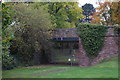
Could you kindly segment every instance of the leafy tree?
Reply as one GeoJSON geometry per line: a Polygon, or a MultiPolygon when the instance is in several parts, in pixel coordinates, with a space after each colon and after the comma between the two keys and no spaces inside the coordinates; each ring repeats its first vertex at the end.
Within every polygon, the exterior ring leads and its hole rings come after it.
{"type": "Polygon", "coordinates": [[[52,27],[52,26],[50,18],[48,13],[47,10],[44,10],[44,6],[38,7],[34,6],[37,4],[30,4],[28,5],[21,3],[18,4],[13,6],[12,9],[15,10],[15,14],[14,18],[13,18],[16,24],[15,27],[16,25],[15,40],[14,39],[13,43],[11,47],[11,50],[13,50],[13,52],[17,52],[15,54],[19,61],[23,63],[24,64],[31,64],[31,61],[33,61],[33,57],[37,54],[38,54],[42,53],[43,49],[45,53],[49,52],[50,50],[50,45],[48,40],[52,38],[51,37],[50,31],[47,31],[53,28],[52,27]]]}
{"type": "Polygon", "coordinates": [[[83,15],[87,16],[86,17],[85,22],[91,23],[91,21],[92,19],[88,17],[94,14],[93,13],[95,12],[95,9],[92,4],[84,4],[86,5],[82,6],[82,8],[84,11],[83,10],[83,15]]]}
{"type": "Polygon", "coordinates": [[[94,19],[93,18],[92,23],[104,24],[108,23],[109,25],[120,24],[119,20],[120,21],[119,15],[120,16],[119,14],[120,10],[119,9],[120,5],[119,7],[120,3],[120,2],[111,2],[113,3],[107,2],[101,3],[101,1],[100,1],[97,3],[101,6],[97,8],[97,12],[95,13],[93,17],[94,19]],[[109,14],[109,18],[108,19],[104,19],[106,18],[105,15],[108,14],[109,14]]]}
{"type": "Polygon", "coordinates": [[[98,1],[99,7],[96,8],[96,11],[98,11],[94,13],[92,17],[93,18],[92,23],[101,24],[103,24],[104,25],[109,23],[109,21],[108,21],[110,16],[108,12],[109,12],[110,6],[110,2],[103,2],[102,4],[101,0],[99,3],[98,1]]]}
{"type": "Polygon", "coordinates": [[[74,27],[79,23],[79,19],[82,18],[82,9],[79,7],[77,2],[66,2],[62,3],[56,2],[55,3],[51,3],[49,4],[49,8],[50,14],[52,14],[55,18],[55,20],[56,26],[54,27],[59,28],[70,28],[74,27]]]}
{"type": "Polygon", "coordinates": [[[109,9],[110,17],[110,23],[115,24],[120,24],[120,13],[119,15],[120,11],[120,8],[119,10],[120,6],[120,1],[118,2],[112,2],[110,5],[110,11],[109,9]]]}
{"type": "Polygon", "coordinates": [[[53,25],[54,23],[54,28],[70,28],[77,27],[75,26],[79,23],[79,19],[83,17],[82,14],[82,9],[78,6],[78,2],[51,2],[47,3],[37,3],[36,2],[37,6],[46,5],[49,7],[47,8],[49,13],[50,13],[52,21],[53,25]]]}
{"type": "Polygon", "coordinates": [[[13,57],[12,56],[11,54],[10,56],[10,50],[9,49],[11,42],[9,42],[13,39],[14,35],[13,37],[14,34],[12,28],[11,29],[12,20],[11,16],[12,16],[10,9],[10,6],[9,6],[4,3],[3,5],[2,3],[2,68],[5,69],[13,69],[11,68],[15,67],[15,62],[13,57]]]}
{"type": "Polygon", "coordinates": [[[95,12],[92,17],[91,23],[94,24],[101,24],[101,18],[99,14],[99,12],[95,12]]]}

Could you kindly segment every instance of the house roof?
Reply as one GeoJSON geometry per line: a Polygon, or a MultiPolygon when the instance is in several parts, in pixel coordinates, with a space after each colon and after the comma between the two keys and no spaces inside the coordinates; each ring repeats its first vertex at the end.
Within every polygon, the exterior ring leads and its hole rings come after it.
{"type": "Polygon", "coordinates": [[[67,38],[74,37],[78,37],[77,32],[76,34],[77,31],[76,30],[78,29],[74,28],[65,28],[61,29],[54,29],[53,32],[53,37],[56,38],[67,38]]]}

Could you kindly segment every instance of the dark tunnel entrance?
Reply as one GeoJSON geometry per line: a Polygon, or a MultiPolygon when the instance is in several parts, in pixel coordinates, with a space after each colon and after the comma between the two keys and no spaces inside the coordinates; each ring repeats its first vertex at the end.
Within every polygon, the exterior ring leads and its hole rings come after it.
{"type": "Polygon", "coordinates": [[[40,63],[43,64],[49,64],[49,58],[50,58],[48,54],[44,52],[46,51],[42,50],[41,54],[40,63]]]}

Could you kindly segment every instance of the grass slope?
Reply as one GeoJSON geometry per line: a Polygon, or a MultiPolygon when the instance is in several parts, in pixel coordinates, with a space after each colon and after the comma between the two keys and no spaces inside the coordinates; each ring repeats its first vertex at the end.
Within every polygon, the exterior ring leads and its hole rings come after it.
{"type": "Polygon", "coordinates": [[[7,70],[3,71],[3,78],[117,78],[118,76],[118,62],[116,61],[111,61],[109,62],[103,63],[96,66],[83,68],[79,67],[63,66],[58,66],[40,67],[41,66],[35,67],[31,67],[25,68],[27,67],[10,70],[7,70]]]}

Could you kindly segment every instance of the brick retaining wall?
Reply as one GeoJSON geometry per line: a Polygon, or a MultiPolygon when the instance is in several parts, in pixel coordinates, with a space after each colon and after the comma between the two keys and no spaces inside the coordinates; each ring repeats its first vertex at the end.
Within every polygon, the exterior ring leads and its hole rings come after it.
{"type": "MultiPolygon", "coordinates": [[[[107,33],[105,37],[104,45],[101,51],[100,51],[98,56],[94,59],[93,60],[91,63],[91,65],[93,65],[99,63],[99,61],[104,60],[102,59],[107,58],[113,56],[117,56],[118,54],[118,46],[116,40],[117,39],[114,33],[113,28],[109,28],[107,33]]],[[[88,64],[90,63],[90,59],[88,58],[84,49],[83,50],[83,46],[81,40],[79,42],[79,50],[77,54],[76,55],[77,59],[78,57],[80,61],[79,62],[79,66],[83,67],[87,66],[91,66],[88,64]]]]}

